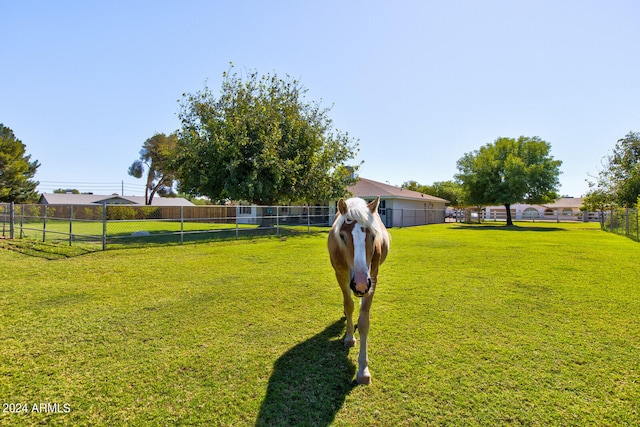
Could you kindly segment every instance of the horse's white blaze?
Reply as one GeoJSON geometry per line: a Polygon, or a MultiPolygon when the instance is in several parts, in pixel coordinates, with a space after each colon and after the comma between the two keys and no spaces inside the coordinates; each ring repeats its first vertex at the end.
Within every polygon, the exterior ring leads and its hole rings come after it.
{"type": "MultiPolygon", "coordinates": [[[[352,231],[354,251],[354,280],[357,288],[359,284],[364,284],[366,286],[368,278],[368,272],[369,268],[367,264],[366,249],[365,243],[367,234],[365,229],[357,224],[352,231]]],[[[358,289],[360,292],[366,292],[367,288],[358,289]]]]}

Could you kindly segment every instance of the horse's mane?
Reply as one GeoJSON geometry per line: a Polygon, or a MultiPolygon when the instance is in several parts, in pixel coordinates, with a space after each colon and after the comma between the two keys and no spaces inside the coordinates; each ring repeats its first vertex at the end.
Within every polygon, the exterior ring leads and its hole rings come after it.
{"type": "Polygon", "coordinates": [[[355,221],[362,226],[369,228],[373,233],[376,240],[381,239],[382,237],[382,230],[379,221],[376,220],[376,215],[371,212],[368,207],[366,202],[360,198],[351,198],[346,200],[346,202],[348,209],[346,214],[339,214],[334,222],[332,232],[336,234],[336,237],[339,237],[340,228],[347,221],[355,221]]]}

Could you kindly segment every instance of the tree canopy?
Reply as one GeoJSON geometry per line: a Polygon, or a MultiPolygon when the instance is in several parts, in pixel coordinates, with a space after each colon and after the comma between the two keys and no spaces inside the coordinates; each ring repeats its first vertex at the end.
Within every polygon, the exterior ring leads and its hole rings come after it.
{"type": "Polygon", "coordinates": [[[509,138],[498,138],[494,143],[485,145],[478,150],[465,154],[457,163],[459,172],[456,176],[463,186],[467,204],[479,206],[494,205],[504,205],[507,213],[507,225],[512,225],[510,206],[517,202],[538,203],[552,201],[558,198],[557,189],[562,161],[556,160],[550,155],[550,144],[537,137],[526,137],[522,136],[517,139],[509,138]]]}
{"type": "Polygon", "coordinates": [[[412,180],[403,183],[401,187],[448,200],[450,202],[450,206],[459,206],[462,204],[463,192],[461,184],[455,181],[437,181],[430,185],[422,185],[417,182],[412,180]]]}
{"type": "Polygon", "coordinates": [[[177,140],[177,136],[175,132],[168,136],[163,133],[157,133],[145,141],[141,150],[139,159],[134,161],[128,170],[128,174],[136,178],[142,178],[146,166],[147,170],[145,192],[145,205],[151,205],[153,198],[156,193],[162,196],[167,196],[174,195],[173,188],[175,177],[173,166],[173,162],[176,154],[177,140]]]}
{"type": "Polygon", "coordinates": [[[615,203],[620,206],[631,207],[637,204],[640,193],[640,132],[629,132],[625,137],[618,140],[611,155],[605,156],[604,169],[599,172],[597,183],[590,183],[591,188],[585,199],[585,204],[592,209],[602,208],[615,203]]]}
{"type": "Polygon", "coordinates": [[[68,189],[58,188],[53,191],[54,194],[80,194],[80,191],[76,189],[66,188],[68,189]]]}
{"type": "Polygon", "coordinates": [[[179,135],[179,154],[176,162],[181,191],[189,194],[207,196],[213,200],[243,200],[258,204],[268,205],[300,201],[324,201],[344,195],[347,185],[353,182],[352,175],[357,166],[350,168],[345,164],[357,154],[357,144],[348,134],[335,130],[326,108],[321,108],[320,103],[305,100],[306,89],[288,76],[282,80],[276,74],[259,76],[257,72],[251,72],[245,77],[225,73],[218,97],[207,87],[201,91],[183,96],[180,115],[182,126],[179,135]]]}
{"type": "Polygon", "coordinates": [[[31,155],[25,155],[26,147],[20,140],[16,138],[12,130],[0,123],[0,202],[12,202],[21,203],[37,201],[38,195],[35,189],[39,183],[32,180],[37,170],[40,165],[37,160],[31,161],[31,155]]]}

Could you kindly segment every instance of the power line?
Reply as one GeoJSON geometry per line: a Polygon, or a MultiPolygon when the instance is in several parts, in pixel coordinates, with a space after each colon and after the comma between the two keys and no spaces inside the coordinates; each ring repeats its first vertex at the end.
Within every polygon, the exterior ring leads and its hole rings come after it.
{"type": "Polygon", "coordinates": [[[43,180],[39,183],[54,184],[63,184],[68,185],[66,184],[85,185],[119,185],[123,184],[125,185],[140,186],[145,185],[141,183],[136,183],[120,181],[114,182],[99,182],[77,181],[51,181],[43,180]]]}
{"type": "Polygon", "coordinates": [[[111,194],[115,193],[123,195],[135,193],[139,195],[144,194],[146,185],[142,184],[121,181],[119,182],[98,182],[76,181],[45,181],[39,181],[38,190],[41,192],[52,192],[58,189],[74,189],[84,193],[104,193],[111,194]]]}

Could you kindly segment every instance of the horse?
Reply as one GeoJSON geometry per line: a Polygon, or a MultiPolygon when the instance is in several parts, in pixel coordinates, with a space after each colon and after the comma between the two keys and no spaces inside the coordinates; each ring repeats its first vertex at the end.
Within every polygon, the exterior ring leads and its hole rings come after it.
{"type": "Polygon", "coordinates": [[[367,204],[362,198],[339,199],[338,208],[328,239],[328,249],[332,266],[343,294],[344,314],[346,318],[346,329],[344,344],[347,348],[355,346],[354,327],[353,321],[354,301],[351,294],[361,299],[360,310],[357,326],[360,336],[360,348],[356,378],[357,384],[371,384],[371,375],[368,368],[367,339],[369,328],[369,315],[377,283],[378,269],[387,257],[390,244],[389,235],[378,213],[379,197],[367,204]]]}

